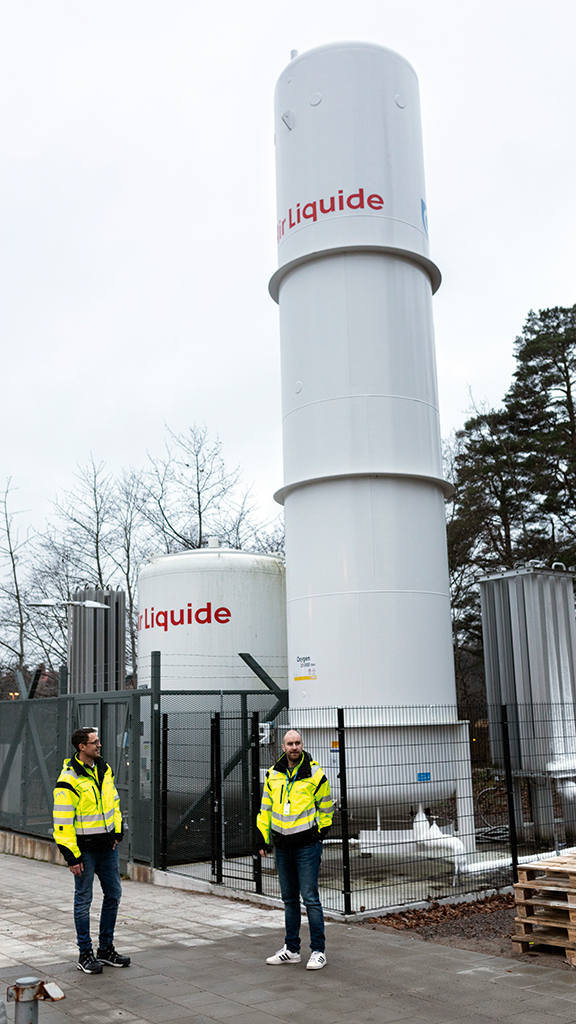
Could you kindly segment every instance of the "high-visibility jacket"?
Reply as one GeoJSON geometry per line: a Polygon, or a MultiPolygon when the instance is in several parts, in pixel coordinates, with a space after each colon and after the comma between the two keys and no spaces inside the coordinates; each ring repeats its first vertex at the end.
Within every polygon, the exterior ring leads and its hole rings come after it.
{"type": "Polygon", "coordinates": [[[123,826],[119,799],[112,770],[103,758],[97,758],[92,769],[75,755],[65,761],[54,790],[53,836],[60,850],[69,865],[80,863],[83,852],[100,850],[122,840],[123,826]]]}
{"type": "Polygon", "coordinates": [[[324,837],[332,823],[333,809],[329,782],[319,764],[305,752],[294,770],[290,770],[285,752],[266,774],[260,811],[257,818],[257,827],[262,836],[265,846],[269,845],[272,838],[278,848],[296,848],[316,842],[324,837]]]}

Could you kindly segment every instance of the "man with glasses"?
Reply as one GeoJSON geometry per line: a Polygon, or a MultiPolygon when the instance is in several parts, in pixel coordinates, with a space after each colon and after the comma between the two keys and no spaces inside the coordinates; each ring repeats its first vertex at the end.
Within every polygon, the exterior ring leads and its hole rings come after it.
{"type": "Polygon", "coordinates": [[[259,852],[265,858],[271,839],[274,844],[276,862],[282,897],[285,907],[285,943],[283,948],[265,960],[270,965],[297,964],[301,962],[300,947],[300,893],[306,907],[309,925],[311,954],[306,965],[308,970],[322,969],[326,964],[324,924],[323,912],[318,891],[318,881],[322,852],[322,842],[332,823],[333,808],[329,782],[321,767],[303,748],[302,736],[297,730],[289,729],[283,737],[281,757],[266,773],[261,806],[256,824],[262,841],[259,852]]]}
{"type": "Polygon", "coordinates": [[[119,968],[129,967],[131,958],[117,954],[113,944],[114,931],[121,892],[118,845],[122,840],[123,826],[119,799],[112,770],[100,755],[101,745],[96,729],[89,727],[76,730],[70,740],[77,753],[65,761],[54,791],[54,838],[75,879],[74,916],[79,952],[77,968],[87,974],[101,974],[104,964],[119,968]],[[98,877],[103,893],[99,932],[99,947],[95,957],[90,936],[90,909],[92,901],[94,874],[98,877]]]}

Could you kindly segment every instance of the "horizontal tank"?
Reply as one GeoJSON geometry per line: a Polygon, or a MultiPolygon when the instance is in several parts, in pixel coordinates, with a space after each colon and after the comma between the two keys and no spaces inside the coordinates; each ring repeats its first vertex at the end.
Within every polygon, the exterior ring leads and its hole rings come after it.
{"type": "Polygon", "coordinates": [[[239,657],[239,653],[249,653],[283,690],[287,687],[285,572],[281,560],[273,556],[216,547],[210,547],[154,557],[140,572],[139,585],[138,646],[139,650],[139,686],[150,686],[151,653],[158,650],[161,655],[161,689],[196,690],[266,690],[265,686],[239,657]]]}

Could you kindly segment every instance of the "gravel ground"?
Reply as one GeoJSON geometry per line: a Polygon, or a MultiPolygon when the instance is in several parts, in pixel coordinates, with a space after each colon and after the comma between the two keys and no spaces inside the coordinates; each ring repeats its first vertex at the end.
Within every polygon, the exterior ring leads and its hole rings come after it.
{"type": "Polygon", "coordinates": [[[514,899],[512,895],[498,895],[478,902],[442,906],[435,904],[424,910],[411,910],[401,914],[375,917],[359,922],[357,926],[380,931],[409,930],[410,934],[423,940],[453,947],[550,967],[555,969],[576,970],[566,962],[563,949],[556,947],[535,946],[529,953],[521,954],[514,952],[510,938],[514,931],[514,899]]]}

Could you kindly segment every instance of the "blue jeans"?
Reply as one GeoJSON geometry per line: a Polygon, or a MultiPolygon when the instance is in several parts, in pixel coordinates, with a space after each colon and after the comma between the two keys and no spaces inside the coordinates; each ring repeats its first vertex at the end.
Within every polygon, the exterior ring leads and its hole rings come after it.
{"type": "Polygon", "coordinates": [[[285,911],[285,945],[292,952],[300,952],[300,925],[301,921],[300,894],[307,910],[310,934],[310,948],[314,951],[325,952],[325,941],[323,912],[318,893],[318,878],[322,854],[322,843],[318,842],[291,850],[276,848],[275,852],[276,864],[285,911]]]}
{"type": "Polygon", "coordinates": [[[114,931],[121,894],[118,846],[114,850],[110,848],[95,852],[82,852],[83,871],[80,876],[75,876],[74,917],[78,946],[81,953],[92,948],[90,933],[90,909],[92,901],[94,874],[98,877],[104,895],[99,926],[99,949],[108,949],[113,945],[114,931]]]}

